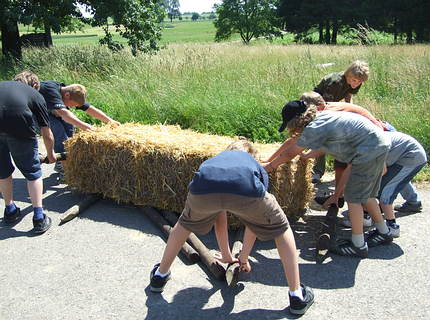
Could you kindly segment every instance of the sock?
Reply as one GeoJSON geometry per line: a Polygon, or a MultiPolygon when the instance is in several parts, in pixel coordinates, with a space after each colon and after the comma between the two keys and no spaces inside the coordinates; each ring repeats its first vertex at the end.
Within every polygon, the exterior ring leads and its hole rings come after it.
{"type": "Polygon", "coordinates": [[[355,247],[360,248],[361,248],[365,245],[364,238],[364,234],[352,234],[351,236],[351,240],[355,247]]]}
{"type": "Polygon", "coordinates": [[[392,224],[396,223],[396,219],[386,219],[386,220],[388,224],[392,224]]]}
{"type": "Polygon", "coordinates": [[[159,276],[163,278],[169,275],[170,273],[170,272],[169,270],[166,274],[165,272],[164,274],[159,272],[159,268],[157,268],[156,273],[155,271],[154,275],[159,276]]]}
{"type": "Polygon", "coordinates": [[[382,234],[387,234],[389,231],[387,224],[386,226],[386,221],[384,220],[380,222],[376,222],[375,225],[376,229],[382,234]]]}
{"type": "Polygon", "coordinates": [[[43,211],[43,207],[34,207],[34,213],[33,220],[37,220],[42,219],[44,218],[43,211]]]}
{"type": "Polygon", "coordinates": [[[289,290],[289,295],[292,296],[298,297],[299,299],[303,301],[304,299],[303,294],[301,286],[300,288],[294,291],[289,290]]]}
{"type": "Polygon", "coordinates": [[[6,205],[6,214],[12,214],[17,208],[15,204],[16,203],[13,203],[9,205],[6,205]]]}

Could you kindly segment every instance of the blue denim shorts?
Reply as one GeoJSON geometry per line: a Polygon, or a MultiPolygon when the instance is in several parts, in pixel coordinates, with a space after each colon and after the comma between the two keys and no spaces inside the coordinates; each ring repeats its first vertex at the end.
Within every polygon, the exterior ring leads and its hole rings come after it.
{"type": "Polygon", "coordinates": [[[21,172],[27,180],[31,181],[36,180],[42,176],[42,174],[38,152],[38,143],[36,137],[28,138],[29,139],[16,138],[0,132],[0,179],[8,178],[14,172],[15,168],[12,162],[12,157],[16,166],[21,172]]]}
{"type": "Polygon", "coordinates": [[[74,130],[74,126],[70,124],[65,122],[62,118],[54,116],[50,114],[49,116],[50,124],[51,131],[53,132],[54,140],[54,150],[56,153],[60,153],[65,152],[64,145],[64,141],[65,141],[70,137],[72,137],[74,130]]]}

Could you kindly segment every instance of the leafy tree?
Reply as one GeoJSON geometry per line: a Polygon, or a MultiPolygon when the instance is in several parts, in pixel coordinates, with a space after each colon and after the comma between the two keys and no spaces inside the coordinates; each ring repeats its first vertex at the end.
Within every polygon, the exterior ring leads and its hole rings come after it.
{"type": "Polygon", "coordinates": [[[216,29],[215,41],[221,41],[230,38],[233,33],[239,33],[243,42],[247,44],[254,38],[263,36],[270,37],[280,35],[278,25],[278,20],[276,14],[276,8],[277,0],[225,0],[219,5],[215,5],[216,11],[218,17],[214,22],[216,29]]]}
{"type": "Polygon", "coordinates": [[[200,14],[196,12],[193,12],[192,15],[191,20],[194,21],[198,21],[196,20],[200,19],[200,14]]]}
{"type": "Polygon", "coordinates": [[[179,17],[181,14],[179,9],[180,7],[179,0],[164,0],[164,4],[163,5],[166,9],[167,15],[168,17],[171,21],[172,22],[175,17],[179,17]]]}
{"type": "MultiPolygon", "coordinates": [[[[21,45],[17,23],[30,24],[43,29],[50,39],[51,30],[58,33],[79,28],[79,24],[76,19],[90,23],[94,26],[102,26],[105,32],[105,36],[100,42],[107,45],[112,49],[121,49],[123,45],[113,41],[112,29],[126,39],[134,55],[139,51],[147,52],[158,49],[157,43],[161,36],[160,29],[158,23],[164,15],[164,11],[161,6],[161,0],[119,0],[115,1],[95,0],[3,0],[0,9],[0,26],[2,37],[2,51],[5,56],[10,56],[21,59],[21,45]],[[78,4],[86,6],[93,17],[85,20],[77,8],[78,4]]],[[[48,44],[53,44],[51,39],[48,44]]]]}

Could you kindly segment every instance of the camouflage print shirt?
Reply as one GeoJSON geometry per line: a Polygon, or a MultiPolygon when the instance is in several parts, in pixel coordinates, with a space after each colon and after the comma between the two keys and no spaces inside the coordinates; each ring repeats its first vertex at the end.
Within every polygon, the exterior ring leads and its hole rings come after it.
{"type": "Polygon", "coordinates": [[[337,102],[345,98],[349,94],[357,94],[362,84],[360,84],[357,88],[353,89],[351,87],[347,82],[343,72],[333,73],[328,75],[323,78],[320,82],[313,90],[318,93],[323,97],[326,102],[337,102]]]}

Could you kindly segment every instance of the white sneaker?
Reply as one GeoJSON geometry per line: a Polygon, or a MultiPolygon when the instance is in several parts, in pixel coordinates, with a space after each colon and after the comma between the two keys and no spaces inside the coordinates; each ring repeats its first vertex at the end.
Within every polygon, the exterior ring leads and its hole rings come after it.
{"type": "MultiPolygon", "coordinates": [[[[350,227],[352,226],[349,218],[349,214],[348,210],[346,210],[342,212],[342,214],[344,217],[342,220],[342,224],[346,227],[350,227]]],[[[363,227],[371,227],[373,223],[373,222],[370,216],[367,212],[365,212],[363,218],[363,227]]]]}
{"type": "Polygon", "coordinates": [[[394,223],[389,223],[388,221],[386,222],[388,227],[389,231],[393,238],[397,238],[400,237],[400,226],[398,224],[394,223]]]}

